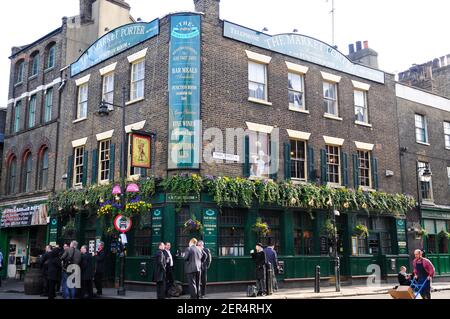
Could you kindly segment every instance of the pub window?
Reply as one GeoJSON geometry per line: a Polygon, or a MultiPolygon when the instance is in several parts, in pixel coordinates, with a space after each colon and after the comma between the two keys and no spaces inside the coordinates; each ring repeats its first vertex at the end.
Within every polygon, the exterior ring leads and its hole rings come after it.
{"type": "MultiPolygon", "coordinates": [[[[358,245],[358,255],[363,255],[367,254],[368,239],[365,237],[357,237],[358,245]]],[[[368,218],[366,217],[357,217],[357,224],[359,224],[369,227],[368,223],[369,225],[368,218]]]]}
{"type": "Polygon", "coordinates": [[[48,172],[49,164],[48,149],[49,148],[46,147],[42,148],[40,153],[39,156],[39,172],[38,177],[39,179],[38,186],[40,190],[45,189],[47,185],[48,181],[48,172]]]}
{"type": "Polygon", "coordinates": [[[151,256],[151,250],[152,246],[151,237],[152,236],[151,231],[151,227],[145,226],[146,227],[139,226],[135,229],[134,238],[134,254],[136,257],[143,256],[151,256]]]}
{"type": "Polygon", "coordinates": [[[144,98],[144,90],[145,68],[145,60],[142,60],[132,63],[131,70],[131,88],[130,93],[131,91],[130,100],[132,101],[144,98]]]}
{"type": "Polygon", "coordinates": [[[306,142],[299,140],[291,140],[291,178],[298,180],[306,181],[307,176],[306,175],[306,142]]]}
{"type": "Polygon", "coordinates": [[[77,119],[82,119],[87,117],[88,101],[88,83],[84,83],[78,87],[78,92],[77,113],[77,119]]]}
{"type": "Polygon", "coordinates": [[[337,83],[330,82],[324,81],[323,84],[323,100],[325,113],[329,115],[335,116],[339,116],[338,108],[337,95],[337,83]]]}
{"type": "Polygon", "coordinates": [[[371,186],[371,170],[370,163],[371,159],[370,154],[371,156],[370,151],[366,151],[358,150],[357,155],[358,153],[359,184],[361,186],[370,188],[371,186]]]}
{"type": "Polygon", "coordinates": [[[32,128],[35,126],[36,112],[36,95],[34,95],[30,97],[28,108],[28,128],[32,128]]]}
{"type": "Polygon", "coordinates": [[[296,110],[306,110],[305,104],[304,93],[304,77],[302,74],[294,73],[289,72],[288,75],[289,105],[290,108],[296,110]]]}
{"type": "Polygon", "coordinates": [[[269,235],[263,236],[262,234],[258,235],[258,241],[265,246],[270,244],[275,246],[275,249],[279,254],[280,250],[280,217],[281,213],[279,212],[267,211],[263,211],[259,213],[259,217],[261,218],[262,222],[266,222],[271,230],[269,235]]]}
{"type": "Polygon", "coordinates": [[[244,224],[245,210],[235,209],[223,209],[218,217],[219,232],[218,236],[219,256],[245,256],[244,247],[244,224]]]}
{"type": "Polygon", "coordinates": [[[313,226],[313,222],[310,214],[305,212],[294,212],[294,243],[295,255],[314,255],[314,245],[313,226]]]}
{"type": "Polygon", "coordinates": [[[74,182],[73,186],[76,187],[82,186],[83,181],[83,177],[84,157],[85,148],[86,147],[82,146],[80,147],[76,147],[74,150],[74,163],[73,172],[74,176],[73,180],[74,182]]]}
{"type": "Polygon", "coordinates": [[[354,90],[354,98],[355,116],[355,120],[359,122],[367,123],[369,122],[368,117],[367,96],[367,91],[358,90],[354,90]]]}
{"type": "Polygon", "coordinates": [[[265,133],[256,132],[250,136],[250,165],[251,163],[250,172],[250,177],[257,178],[269,178],[270,164],[270,135],[265,133]]]}
{"type": "Polygon", "coordinates": [[[248,61],[249,91],[249,97],[260,100],[266,101],[268,100],[267,93],[267,64],[258,63],[253,61],[248,61]]]}
{"type": "Polygon", "coordinates": [[[375,216],[370,218],[369,237],[369,247],[371,255],[375,255],[380,253],[385,255],[392,253],[392,240],[391,236],[392,226],[392,219],[384,217],[375,216]]]}
{"type": "Polygon", "coordinates": [[[415,114],[415,126],[416,138],[416,142],[421,143],[428,143],[427,126],[427,124],[425,116],[419,114],[415,114]]]}
{"type": "Polygon", "coordinates": [[[341,184],[341,174],[340,169],[341,171],[340,158],[340,146],[328,145],[326,146],[327,154],[327,179],[330,184],[339,185],[341,184]]]}
{"type": "Polygon", "coordinates": [[[438,252],[441,253],[448,253],[448,238],[445,237],[440,235],[442,231],[443,232],[447,232],[448,230],[446,221],[442,220],[437,220],[435,221],[436,225],[436,231],[438,235],[438,252]]]}
{"type": "Polygon", "coordinates": [[[7,194],[14,194],[15,192],[16,187],[17,165],[17,159],[15,155],[11,155],[8,162],[9,163],[7,169],[8,170],[7,177],[8,175],[7,182],[7,194]]]}
{"type": "Polygon", "coordinates": [[[83,244],[87,246],[88,247],[88,251],[89,253],[90,244],[94,243],[94,245],[95,245],[96,239],[96,225],[97,217],[94,213],[94,215],[85,215],[84,217],[84,221],[85,225],[83,234],[84,238],[84,240],[83,244]]]}
{"type": "Polygon", "coordinates": [[[178,211],[176,215],[177,220],[176,235],[176,242],[177,256],[181,256],[181,255],[185,250],[188,246],[190,239],[197,235],[187,233],[184,229],[184,223],[189,219],[192,217],[188,206],[186,206],[181,208],[179,212],[178,211]]]}
{"type": "Polygon", "coordinates": [[[111,140],[107,139],[109,140],[104,140],[99,142],[99,153],[98,162],[99,160],[98,166],[99,170],[98,174],[99,178],[99,183],[104,183],[109,181],[110,179],[110,154],[111,140]]]}
{"type": "Polygon", "coordinates": [[[102,96],[102,100],[108,103],[113,104],[114,100],[114,73],[110,73],[103,76],[103,83],[102,96]]]}
{"type": "Polygon", "coordinates": [[[45,95],[45,103],[44,118],[44,122],[47,123],[51,121],[52,117],[53,96],[53,88],[48,88],[45,95]]]}

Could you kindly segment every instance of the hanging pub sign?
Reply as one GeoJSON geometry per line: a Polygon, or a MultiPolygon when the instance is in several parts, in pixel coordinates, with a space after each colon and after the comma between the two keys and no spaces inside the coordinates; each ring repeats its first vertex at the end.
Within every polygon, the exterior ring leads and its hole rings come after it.
{"type": "Polygon", "coordinates": [[[71,65],[71,75],[72,77],[88,69],[93,66],[135,46],[159,34],[159,19],[156,19],[148,23],[141,22],[128,24],[117,28],[104,35],[90,46],[80,57],[76,62],[71,65]]]}
{"type": "Polygon", "coordinates": [[[195,169],[199,168],[200,156],[200,114],[201,70],[200,56],[201,46],[201,17],[198,15],[175,15],[171,17],[171,30],[169,64],[169,126],[168,149],[168,169],[195,169]]]}
{"type": "Polygon", "coordinates": [[[4,208],[0,209],[0,228],[23,227],[30,226],[47,225],[47,221],[48,213],[46,204],[36,204],[32,205],[25,205],[9,207],[4,208]]]}
{"type": "Polygon", "coordinates": [[[151,136],[144,135],[140,134],[132,134],[131,140],[132,148],[132,153],[131,162],[132,160],[131,166],[136,167],[150,169],[151,167],[151,136]]]}

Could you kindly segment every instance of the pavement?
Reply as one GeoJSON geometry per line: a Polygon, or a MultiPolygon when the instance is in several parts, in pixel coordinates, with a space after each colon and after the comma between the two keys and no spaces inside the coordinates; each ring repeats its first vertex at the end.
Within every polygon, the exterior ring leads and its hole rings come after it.
{"type": "MultiPolygon", "coordinates": [[[[371,295],[375,299],[388,295],[388,290],[393,288],[394,284],[383,284],[376,286],[342,286],[340,292],[336,292],[334,287],[322,287],[320,293],[314,293],[314,288],[281,289],[272,295],[263,297],[250,298],[246,296],[246,292],[236,292],[214,293],[208,295],[207,299],[331,299],[338,298],[371,299],[371,295]]],[[[46,299],[46,297],[24,295],[23,281],[11,280],[3,280],[0,289],[0,299],[46,299]]],[[[156,292],[144,292],[127,290],[125,296],[118,296],[115,288],[104,288],[102,299],[156,299],[156,292]]],[[[446,291],[450,291],[450,282],[437,282],[432,285],[432,292],[446,292],[444,296],[450,296],[446,291]]],[[[183,295],[177,298],[172,299],[189,299],[189,295],[183,295]]]]}

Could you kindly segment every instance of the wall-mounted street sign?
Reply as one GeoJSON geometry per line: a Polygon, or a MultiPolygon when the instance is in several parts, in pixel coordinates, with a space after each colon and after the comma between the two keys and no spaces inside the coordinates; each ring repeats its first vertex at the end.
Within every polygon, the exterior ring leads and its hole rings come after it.
{"type": "Polygon", "coordinates": [[[126,217],[122,215],[117,215],[115,219],[114,220],[114,225],[115,229],[121,233],[125,233],[129,231],[130,230],[132,226],[132,222],[131,218],[126,217]]]}
{"type": "Polygon", "coordinates": [[[102,62],[122,52],[159,34],[159,18],[147,23],[142,22],[129,24],[117,28],[104,35],[90,46],[80,57],[76,62],[71,65],[71,76],[74,76],[88,69],[93,66],[102,62]]]}
{"type": "Polygon", "coordinates": [[[131,157],[133,167],[137,167],[151,169],[151,137],[139,134],[132,134],[131,140],[132,146],[132,159],[131,157]]]}
{"type": "Polygon", "coordinates": [[[239,162],[240,158],[239,155],[229,154],[218,152],[213,152],[213,159],[220,160],[224,160],[228,161],[239,162]]]}
{"type": "Polygon", "coordinates": [[[296,34],[280,34],[272,36],[258,31],[256,31],[224,20],[224,37],[230,38],[239,41],[306,61],[350,74],[373,81],[384,84],[385,80],[385,76],[384,72],[354,63],[339,51],[325,43],[316,39],[307,36],[296,34]]]}

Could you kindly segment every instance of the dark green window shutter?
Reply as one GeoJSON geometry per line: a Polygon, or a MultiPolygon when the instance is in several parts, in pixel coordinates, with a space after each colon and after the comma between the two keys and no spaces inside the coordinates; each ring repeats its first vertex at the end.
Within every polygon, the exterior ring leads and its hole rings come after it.
{"type": "Polygon", "coordinates": [[[290,180],[292,176],[291,173],[291,147],[290,143],[285,143],[284,146],[284,176],[285,180],[290,180]]]}
{"type": "Polygon", "coordinates": [[[270,173],[269,178],[275,181],[277,180],[279,165],[279,153],[278,142],[270,141],[270,159],[271,157],[270,164],[270,171],[274,171],[272,173],[268,172],[270,173]]]}
{"type": "Polygon", "coordinates": [[[115,144],[110,143],[110,152],[109,173],[109,180],[113,182],[114,181],[115,173],[115,144]]]}
{"type": "Polygon", "coordinates": [[[341,168],[342,182],[343,186],[347,187],[349,186],[348,175],[348,157],[346,153],[342,152],[341,153],[341,168]]]}
{"type": "Polygon", "coordinates": [[[312,146],[308,146],[307,149],[307,160],[308,174],[308,178],[311,183],[317,182],[316,181],[317,177],[316,175],[314,163],[314,150],[312,146]]]}
{"type": "Polygon", "coordinates": [[[147,169],[146,168],[142,168],[141,171],[141,176],[142,178],[146,178],[147,176],[147,169]]]}
{"type": "Polygon", "coordinates": [[[92,152],[92,168],[91,181],[91,185],[94,185],[98,183],[98,149],[94,149],[92,152]]]}
{"type": "Polygon", "coordinates": [[[68,158],[67,176],[66,183],[66,188],[69,189],[72,187],[73,171],[73,155],[70,155],[68,158]]]}
{"type": "Polygon", "coordinates": [[[84,154],[83,165],[83,172],[82,181],[82,185],[85,186],[87,185],[87,181],[88,167],[88,151],[85,150],[84,154]]]}
{"type": "Polygon", "coordinates": [[[373,187],[374,189],[378,190],[379,187],[378,182],[378,162],[376,158],[372,157],[371,158],[372,162],[371,165],[372,169],[373,187]]]}
{"type": "Polygon", "coordinates": [[[358,160],[358,156],[357,154],[353,154],[352,156],[353,162],[353,184],[356,191],[359,187],[359,169],[358,160]]]}
{"type": "Polygon", "coordinates": [[[250,145],[249,136],[245,136],[244,141],[244,160],[243,173],[244,177],[250,177],[250,145]]]}
{"type": "Polygon", "coordinates": [[[321,182],[322,184],[326,184],[328,182],[327,169],[327,154],[325,149],[321,149],[320,153],[321,155],[321,182]]]}

